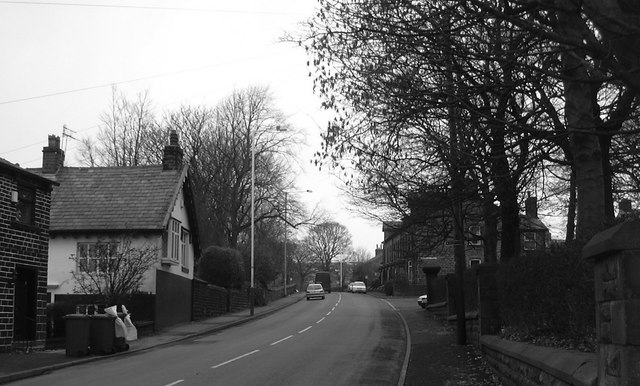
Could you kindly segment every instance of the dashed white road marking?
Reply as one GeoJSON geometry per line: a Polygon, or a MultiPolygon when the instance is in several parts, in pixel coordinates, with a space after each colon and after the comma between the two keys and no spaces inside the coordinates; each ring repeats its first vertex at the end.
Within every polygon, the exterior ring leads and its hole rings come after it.
{"type": "Polygon", "coordinates": [[[270,344],[272,346],[282,342],[293,337],[293,335],[290,335],[284,338],[274,342],[270,344]]]}
{"type": "Polygon", "coordinates": [[[230,363],[235,361],[253,354],[258,352],[261,351],[257,349],[255,350],[244,354],[237,357],[224,362],[217,365],[212,366],[211,368],[214,369],[230,363]]]}
{"type": "MultiPolygon", "coordinates": [[[[261,351],[257,349],[239,356],[216,365],[211,366],[212,370],[230,363],[261,351]]],[[[293,337],[293,334],[272,343],[269,345],[273,346],[289,339],[293,337]]],[[[340,294],[338,300],[331,310],[325,315],[329,316],[336,308],[339,304],[341,300],[342,294],[340,294]]],[[[185,380],[178,380],[166,385],[164,386],[173,386],[179,384],[185,380]]],[[[297,332],[301,334],[307,331],[313,327],[309,326],[297,332]]],[[[318,324],[325,320],[326,317],[323,317],[315,323],[318,324]]],[[[388,301],[387,303],[393,307],[388,301]]]]}
{"type": "Polygon", "coordinates": [[[164,386],[173,386],[178,384],[184,381],[185,380],[179,380],[175,381],[164,386]]]}

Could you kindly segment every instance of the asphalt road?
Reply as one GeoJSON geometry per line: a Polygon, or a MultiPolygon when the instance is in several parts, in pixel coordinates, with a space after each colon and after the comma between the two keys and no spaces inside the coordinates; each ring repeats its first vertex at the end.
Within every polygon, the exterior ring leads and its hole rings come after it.
{"type": "Polygon", "coordinates": [[[395,385],[399,382],[406,351],[406,336],[404,323],[388,302],[370,296],[346,293],[328,293],[325,300],[302,301],[266,317],[198,339],[184,341],[152,350],[71,367],[15,383],[22,385],[75,385],[79,384],[106,385],[300,385],[395,385]]]}

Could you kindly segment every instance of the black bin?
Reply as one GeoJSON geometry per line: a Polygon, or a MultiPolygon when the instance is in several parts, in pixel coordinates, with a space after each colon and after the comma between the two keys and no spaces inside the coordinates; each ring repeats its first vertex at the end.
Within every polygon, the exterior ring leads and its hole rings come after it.
{"type": "Polygon", "coordinates": [[[106,355],[112,354],[116,351],[114,346],[115,334],[115,323],[116,317],[106,314],[98,314],[94,315],[91,315],[90,340],[91,354],[106,355]]]}
{"type": "Polygon", "coordinates": [[[80,357],[88,355],[90,351],[90,337],[91,321],[89,315],[79,314],[64,315],[66,336],[65,339],[65,350],[66,356],[75,357],[80,357]]]}

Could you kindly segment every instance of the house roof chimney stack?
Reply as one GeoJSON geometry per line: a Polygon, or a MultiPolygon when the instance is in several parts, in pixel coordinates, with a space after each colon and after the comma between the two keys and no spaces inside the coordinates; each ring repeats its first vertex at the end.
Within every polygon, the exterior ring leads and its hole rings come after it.
{"type": "Polygon", "coordinates": [[[163,170],[179,170],[182,168],[183,160],[183,150],[180,148],[178,135],[176,131],[172,130],[169,137],[169,144],[165,146],[164,150],[163,161],[163,170]]]}
{"type": "Polygon", "coordinates": [[[529,196],[525,201],[525,214],[529,217],[534,218],[538,218],[537,197],[533,196],[529,196]]]}
{"type": "Polygon", "coordinates": [[[65,155],[64,151],[60,147],[60,136],[50,135],[48,137],[48,146],[43,147],[42,153],[43,151],[42,172],[44,174],[56,174],[61,167],[63,167],[65,155]]]}

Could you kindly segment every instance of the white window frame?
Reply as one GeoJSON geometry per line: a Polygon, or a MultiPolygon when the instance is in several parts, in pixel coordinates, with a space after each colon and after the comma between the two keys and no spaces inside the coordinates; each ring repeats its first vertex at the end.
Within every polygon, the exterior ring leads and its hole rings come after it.
{"type": "Polygon", "coordinates": [[[478,265],[482,263],[482,260],[478,258],[471,258],[469,261],[469,265],[470,267],[474,265],[478,265]]]}
{"type": "Polygon", "coordinates": [[[182,229],[180,221],[174,218],[170,218],[167,227],[164,239],[166,239],[166,243],[163,239],[163,264],[180,264],[180,247],[181,249],[180,241],[181,229],[182,229]]]}
{"type": "Polygon", "coordinates": [[[188,229],[182,227],[180,237],[180,244],[181,254],[180,258],[182,267],[189,269],[190,248],[191,242],[191,237],[188,229]]]}
{"type": "Polygon", "coordinates": [[[76,257],[76,272],[100,272],[100,260],[105,258],[110,259],[116,259],[120,246],[119,242],[78,242],[76,248],[77,252],[76,257]],[[96,255],[97,247],[98,245],[107,246],[109,254],[109,256],[104,256],[96,255]],[[83,263],[85,261],[84,266],[89,269],[83,269],[83,263]]]}

